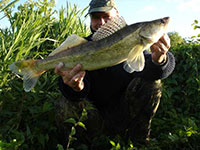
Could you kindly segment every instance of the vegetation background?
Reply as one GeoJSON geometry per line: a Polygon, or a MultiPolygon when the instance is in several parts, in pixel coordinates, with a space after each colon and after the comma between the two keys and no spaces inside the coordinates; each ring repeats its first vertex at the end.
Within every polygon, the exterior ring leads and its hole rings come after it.
{"type": "MultiPolygon", "coordinates": [[[[9,0],[4,0],[0,2],[0,11],[4,13],[9,20],[11,27],[4,29],[0,29],[0,150],[47,150],[64,149],[57,140],[57,128],[55,122],[55,109],[54,104],[61,94],[58,89],[57,82],[57,76],[51,71],[44,74],[40,79],[33,91],[28,93],[24,92],[22,78],[10,72],[8,65],[15,61],[24,59],[33,58],[37,59],[44,58],[53,50],[57,47],[71,34],[76,34],[83,37],[89,35],[89,29],[81,18],[85,10],[78,10],[75,4],[72,6],[67,2],[66,7],[54,12],[55,0],[42,0],[37,2],[29,1],[20,6],[14,12],[14,5],[18,0],[9,3],[9,0]]],[[[109,139],[109,144],[112,150],[127,149],[153,149],[157,150],[170,149],[185,149],[196,150],[200,149],[200,58],[200,34],[196,37],[186,40],[181,37],[175,32],[169,34],[172,46],[170,50],[175,56],[176,60],[176,67],[172,75],[166,79],[162,81],[163,87],[163,94],[160,106],[154,118],[152,123],[151,140],[149,146],[127,144],[117,139],[109,139]]],[[[71,141],[68,145],[67,149],[77,149],[88,150],[87,145],[72,145],[74,137],[77,134],[76,129],[77,126],[85,127],[81,120],[77,123],[75,119],[71,118],[66,121],[73,124],[70,136],[71,141]]],[[[199,23],[196,19],[193,24],[194,28],[199,33],[199,23]]],[[[83,110],[82,115],[86,115],[83,110]]]]}

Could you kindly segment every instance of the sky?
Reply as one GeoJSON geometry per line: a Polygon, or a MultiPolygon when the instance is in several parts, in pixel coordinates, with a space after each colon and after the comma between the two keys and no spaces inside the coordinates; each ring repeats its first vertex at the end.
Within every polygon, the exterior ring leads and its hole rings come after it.
{"type": "MultiPolygon", "coordinates": [[[[172,32],[176,31],[177,32],[183,37],[190,37],[194,35],[197,35],[200,31],[196,30],[193,29],[192,24],[195,20],[196,20],[200,21],[200,0],[115,0],[118,9],[121,16],[123,16],[127,23],[131,24],[142,21],[149,21],[155,19],[162,18],[167,16],[171,18],[171,21],[169,25],[168,32],[172,32]]],[[[68,0],[71,4],[75,4],[81,9],[85,8],[89,4],[90,0],[68,0]]],[[[56,8],[57,10],[63,6],[65,9],[66,5],[66,0],[55,0],[56,2],[56,8]]],[[[4,27],[8,25],[7,21],[4,19],[0,21],[0,28],[4,27]]],[[[18,0],[20,1],[16,4],[22,4],[27,0],[18,0]]],[[[89,26],[89,20],[90,22],[89,16],[86,20],[86,22],[89,26]]],[[[0,14],[0,19],[2,15],[3,14],[0,14]]]]}

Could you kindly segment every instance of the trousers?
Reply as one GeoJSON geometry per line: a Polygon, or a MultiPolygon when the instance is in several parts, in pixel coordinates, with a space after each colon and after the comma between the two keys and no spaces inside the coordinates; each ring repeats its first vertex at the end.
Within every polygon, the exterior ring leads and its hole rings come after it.
{"type": "Polygon", "coordinates": [[[161,94],[161,80],[151,81],[146,80],[141,78],[134,78],[129,84],[124,93],[121,97],[119,101],[110,105],[104,107],[100,109],[90,102],[89,100],[85,99],[74,101],[67,99],[63,97],[57,100],[55,104],[56,110],[56,121],[59,132],[60,142],[65,145],[69,139],[69,135],[70,135],[73,124],[66,121],[67,119],[72,118],[78,122],[82,121],[85,126],[86,130],[79,126],[76,126],[76,133],[75,137],[82,142],[92,145],[92,143],[98,143],[93,140],[103,136],[115,137],[114,136],[118,135],[126,140],[130,139],[132,141],[138,143],[145,143],[149,141],[150,135],[150,131],[152,119],[156,112],[158,108],[160,102],[161,94]]]}

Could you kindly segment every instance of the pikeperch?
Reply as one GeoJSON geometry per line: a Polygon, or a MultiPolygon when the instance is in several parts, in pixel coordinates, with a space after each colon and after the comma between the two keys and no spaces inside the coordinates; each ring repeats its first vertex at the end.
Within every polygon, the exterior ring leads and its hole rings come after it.
{"type": "Polygon", "coordinates": [[[34,87],[40,75],[47,71],[56,67],[59,62],[63,62],[65,68],[73,68],[77,64],[82,64],[82,70],[94,70],[98,69],[112,66],[116,65],[125,61],[124,68],[127,72],[131,73],[134,71],[142,71],[144,67],[145,61],[143,51],[149,48],[153,43],[157,42],[166,31],[170,18],[168,17],[146,22],[139,22],[128,26],[122,17],[117,17],[112,19],[103,25],[94,33],[92,37],[92,41],[88,41],[74,34],[70,36],[56,49],[50,54],[47,58],[39,60],[27,60],[15,62],[8,67],[13,71],[13,72],[23,76],[24,80],[23,85],[25,91],[28,92],[34,87]]]}

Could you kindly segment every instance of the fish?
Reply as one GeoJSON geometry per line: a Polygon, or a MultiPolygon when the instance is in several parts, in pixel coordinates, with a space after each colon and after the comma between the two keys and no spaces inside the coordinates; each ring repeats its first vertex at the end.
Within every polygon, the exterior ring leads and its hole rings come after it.
{"type": "Polygon", "coordinates": [[[138,72],[143,70],[145,64],[145,60],[144,56],[143,51],[147,49],[161,38],[166,31],[170,21],[170,17],[166,17],[150,21],[139,22],[129,25],[128,26],[123,17],[119,16],[120,17],[114,17],[108,21],[97,30],[92,37],[90,42],[85,39],[75,34],[70,35],[61,45],[49,54],[49,56],[43,59],[32,59],[17,61],[12,63],[9,67],[11,71],[22,76],[23,76],[23,87],[26,92],[31,91],[35,86],[39,77],[45,72],[56,67],[62,61],[64,65],[64,69],[69,69],[74,67],[75,65],[80,64],[82,65],[82,70],[95,70],[99,69],[113,66],[125,62],[123,67],[128,73],[138,72]]]}

